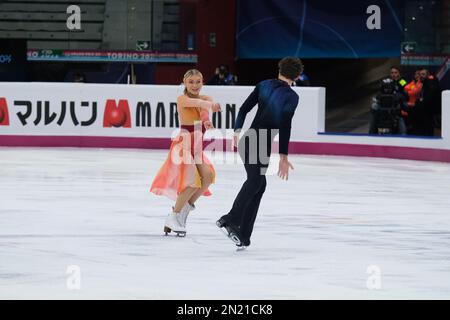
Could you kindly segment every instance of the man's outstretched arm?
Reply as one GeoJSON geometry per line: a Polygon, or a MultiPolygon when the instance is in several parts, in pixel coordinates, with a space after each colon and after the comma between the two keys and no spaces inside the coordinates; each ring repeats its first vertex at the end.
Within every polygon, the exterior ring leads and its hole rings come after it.
{"type": "Polygon", "coordinates": [[[289,143],[291,134],[291,129],[292,119],[294,115],[298,102],[298,95],[289,105],[283,115],[283,118],[279,133],[279,150],[280,158],[278,176],[279,174],[280,178],[288,180],[289,169],[294,169],[292,165],[288,160],[289,147],[289,143]]]}
{"type": "Polygon", "coordinates": [[[251,111],[251,110],[258,102],[258,91],[259,89],[257,85],[254,90],[252,92],[247,98],[241,107],[238,113],[235,124],[234,129],[235,132],[240,132],[244,124],[247,113],[251,111]]]}
{"type": "Polygon", "coordinates": [[[235,131],[232,141],[232,149],[237,148],[238,145],[239,135],[245,121],[246,116],[249,111],[258,103],[258,94],[259,96],[258,89],[259,91],[258,85],[257,85],[250,95],[247,98],[241,107],[238,113],[235,124],[234,129],[234,133],[235,131]]]}

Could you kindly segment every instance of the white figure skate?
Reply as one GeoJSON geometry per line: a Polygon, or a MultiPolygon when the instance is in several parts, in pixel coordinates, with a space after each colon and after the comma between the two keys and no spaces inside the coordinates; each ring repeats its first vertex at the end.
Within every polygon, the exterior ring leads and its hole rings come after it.
{"type": "Polygon", "coordinates": [[[172,211],[167,217],[165,223],[164,230],[166,237],[168,233],[173,232],[178,236],[184,237],[186,235],[186,231],[185,227],[183,227],[180,221],[180,217],[181,213],[179,214],[176,213],[172,211]]]}

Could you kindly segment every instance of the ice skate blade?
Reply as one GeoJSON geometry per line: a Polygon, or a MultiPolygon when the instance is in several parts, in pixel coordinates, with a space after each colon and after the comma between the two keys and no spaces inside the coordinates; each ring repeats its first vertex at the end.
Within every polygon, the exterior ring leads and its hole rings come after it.
{"type": "Polygon", "coordinates": [[[241,246],[241,242],[236,234],[232,233],[230,233],[229,237],[237,246],[241,246]]]}
{"type": "Polygon", "coordinates": [[[177,231],[173,230],[170,228],[166,226],[165,225],[164,230],[165,236],[169,236],[167,235],[172,232],[176,234],[176,236],[181,237],[182,237],[186,236],[186,232],[184,231],[177,231]]]}
{"type": "Polygon", "coordinates": [[[219,227],[219,229],[222,233],[228,237],[229,237],[229,235],[227,231],[224,230],[226,229],[219,227]]]}
{"type": "MultiPolygon", "coordinates": [[[[230,231],[232,229],[228,229],[225,224],[223,227],[219,227],[219,230],[223,233],[230,239],[238,246],[242,245],[241,244],[241,242],[238,237],[234,232],[230,231]]],[[[216,223],[217,225],[219,224],[217,223],[216,223]]]]}
{"type": "Polygon", "coordinates": [[[248,248],[245,246],[238,246],[236,250],[237,252],[246,250],[248,248]]]}

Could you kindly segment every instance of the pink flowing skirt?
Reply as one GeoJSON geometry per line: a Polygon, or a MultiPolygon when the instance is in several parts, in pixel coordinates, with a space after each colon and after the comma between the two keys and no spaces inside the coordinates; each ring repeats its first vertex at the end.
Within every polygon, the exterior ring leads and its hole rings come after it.
{"type": "MultiPolygon", "coordinates": [[[[202,163],[206,163],[209,167],[213,175],[213,183],[215,180],[215,171],[213,166],[209,160],[205,155],[203,151],[203,133],[198,129],[194,134],[193,126],[188,126],[182,125],[180,134],[175,138],[170,147],[169,153],[167,158],[157,173],[150,188],[150,192],[159,195],[165,196],[175,201],[178,195],[187,187],[201,188],[201,178],[196,164],[202,163]]],[[[209,196],[212,194],[208,189],[202,195],[209,196]]]]}

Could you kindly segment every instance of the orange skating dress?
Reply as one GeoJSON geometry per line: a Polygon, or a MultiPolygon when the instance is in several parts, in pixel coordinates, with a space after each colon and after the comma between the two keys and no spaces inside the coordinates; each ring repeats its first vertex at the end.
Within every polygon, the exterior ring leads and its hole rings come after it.
{"type": "MultiPolygon", "coordinates": [[[[209,120],[209,110],[212,104],[211,98],[204,96],[199,96],[199,98],[191,98],[186,95],[183,95],[177,98],[177,108],[180,121],[180,132],[172,142],[167,159],[157,173],[150,188],[150,192],[159,195],[163,195],[175,201],[178,195],[187,187],[201,188],[201,177],[197,168],[196,164],[202,162],[207,164],[210,168],[213,174],[213,183],[215,180],[215,171],[213,166],[203,152],[203,135],[205,131],[203,123],[209,120]]],[[[211,196],[210,190],[206,190],[203,194],[205,196],[211,196]]]]}

